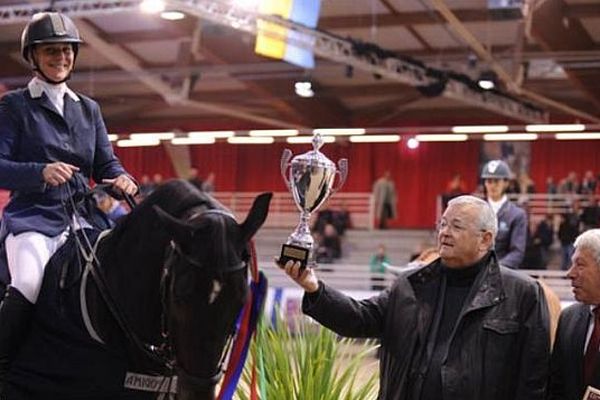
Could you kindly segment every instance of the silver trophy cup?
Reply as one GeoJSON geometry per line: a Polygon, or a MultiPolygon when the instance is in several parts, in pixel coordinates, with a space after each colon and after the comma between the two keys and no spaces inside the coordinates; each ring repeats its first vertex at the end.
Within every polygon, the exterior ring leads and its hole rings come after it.
{"type": "Polygon", "coordinates": [[[288,238],[287,242],[282,247],[279,263],[284,264],[289,260],[300,261],[303,267],[316,265],[314,246],[314,240],[310,233],[309,221],[312,212],[316,211],[330,196],[341,188],[347,178],[348,166],[347,159],[339,159],[337,170],[335,164],[319,151],[323,144],[323,140],[319,134],[315,134],[312,141],[313,150],[296,156],[291,161],[292,153],[288,148],[283,151],[281,162],[281,173],[287,187],[291,193],[294,201],[300,212],[300,223],[288,238]],[[334,181],[337,174],[339,178],[337,186],[334,188],[334,181]],[[289,169],[289,177],[286,173],[289,169]]]}

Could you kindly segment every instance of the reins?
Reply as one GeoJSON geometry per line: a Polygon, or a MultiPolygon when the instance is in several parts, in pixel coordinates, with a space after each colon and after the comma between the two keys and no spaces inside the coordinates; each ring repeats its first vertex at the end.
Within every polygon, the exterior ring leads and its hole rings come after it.
{"type": "MultiPolygon", "coordinates": [[[[76,232],[76,222],[84,221],[79,212],[70,186],[66,182],[65,187],[69,205],[72,211],[72,218],[67,208],[67,204],[63,200],[63,206],[68,223],[81,255],[86,263],[85,268],[90,272],[107,307],[132,347],[153,363],[161,366],[168,375],[164,378],[172,381],[176,373],[178,381],[192,387],[205,389],[214,387],[224,377],[217,400],[232,400],[246,360],[251,339],[254,335],[259,321],[267,291],[267,279],[263,272],[258,270],[254,240],[249,242],[251,280],[250,285],[250,294],[237,319],[235,331],[229,335],[214,375],[206,378],[191,375],[181,368],[175,366],[171,341],[166,320],[168,296],[167,287],[171,266],[178,256],[188,264],[198,267],[204,266],[188,255],[176,244],[172,242],[164,262],[160,288],[163,305],[161,320],[163,342],[159,347],[144,343],[131,327],[122,309],[111,293],[105,274],[97,257],[95,249],[84,229],[81,229],[81,237],[76,232]],[[222,367],[228,359],[227,368],[222,367]]],[[[228,267],[223,271],[228,273],[237,271],[245,267],[247,263],[243,262],[228,267]]],[[[201,213],[218,213],[233,217],[230,213],[217,209],[208,209],[201,213]]],[[[126,195],[125,199],[132,210],[137,206],[132,196],[126,195]]],[[[257,399],[255,385],[251,385],[252,399],[257,399]]],[[[253,371],[253,378],[257,374],[253,371]]]]}

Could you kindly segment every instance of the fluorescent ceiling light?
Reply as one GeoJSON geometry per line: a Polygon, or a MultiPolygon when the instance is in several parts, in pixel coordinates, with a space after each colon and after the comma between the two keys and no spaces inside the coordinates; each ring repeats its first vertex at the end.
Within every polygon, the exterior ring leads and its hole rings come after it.
{"type": "Polygon", "coordinates": [[[140,8],[142,12],[150,14],[155,14],[163,12],[165,9],[165,2],[162,0],[143,0],[141,4],[140,3],[140,8]]]}
{"type": "Polygon", "coordinates": [[[185,14],[179,11],[163,11],[160,16],[163,19],[172,21],[181,20],[185,18],[185,14]]]}
{"type": "Polygon", "coordinates": [[[160,140],[156,139],[150,140],[142,140],[144,141],[138,140],[125,139],[123,140],[119,140],[116,142],[116,146],[119,147],[133,147],[152,146],[156,146],[160,144],[160,140]]]}
{"type": "Polygon", "coordinates": [[[508,134],[485,134],[482,138],[486,141],[528,141],[537,140],[538,135],[534,133],[512,133],[508,134]]]}
{"type": "Polygon", "coordinates": [[[348,135],[346,136],[355,135],[362,135],[366,133],[366,130],[363,128],[337,128],[333,129],[323,128],[318,129],[314,129],[312,134],[315,134],[341,136],[348,135]]]}
{"type": "Polygon", "coordinates": [[[205,137],[222,138],[227,138],[232,137],[236,134],[235,133],[234,131],[190,131],[192,132],[188,132],[188,137],[191,138],[201,138],[205,137]]]}
{"type": "Polygon", "coordinates": [[[585,125],[581,124],[535,124],[526,126],[526,131],[531,132],[550,132],[581,131],[585,131],[585,125]]]}
{"type": "Polygon", "coordinates": [[[350,136],[348,141],[355,143],[369,143],[396,142],[400,142],[400,135],[363,135],[359,136],[350,136]]]}
{"type": "Polygon", "coordinates": [[[600,132],[583,132],[579,133],[555,133],[555,139],[560,140],[600,140],[600,132]]]}
{"type": "Polygon", "coordinates": [[[276,137],[283,136],[294,136],[298,135],[298,130],[292,129],[282,129],[280,130],[250,130],[248,134],[249,134],[249,136],[257,137],[268,136],[276,137]]]}
{"type": "Polygon", "coordinates": [[[133,133],[128,136],[132,140],[138,141],[153,140],[166,140],[173,139],[176,135],[172,132],[161,132],[157,133],[133,133]]]}
{"type": "Polygon", "coordinates": [[[421,134],[414,137],[420,142],[445,142],[464,141],[468,140],[468,136],[465,134],[421,134]]]}
{"type": "Polygon", "coordinates": [[[118,140],[118,137],[120,137],[116,134],[108,134],[109,141],[113,142],[118,140]]]}
{"type": "Polygon", "coordinates": [[[173,138],[171,141],[172,144],[177,145],[183,145],[206,144],[211,144],[215,143],[215,138],[213,137],[208,136],[204,137],[200,137],[194,138],[187,137],[173,138]]]}
{"type": "Polygon", "coordinates": [[[472,126],[456,126],[452,127],[452,132],[455,133],[500,133],[509,131],[509,127],[505,125],[484,125],[480,126],[474,125],[472,126]]]}
{"type": "Polygon", "coordinates": [[[227,139],[228,143],[233,144],[270,144],[274,142],[274,138],[272,137],[254,137],[244,136],[240,136],[238,137],[230,137],[227,139]]]}
{"type": "MultiPolygon", "coordinates": [[[[287,143],[292,144],[303,144],[312,143],[313,137],[311,136],[296,136],[294,137],[289,137],[286,139],[287,143]]],[[[335,137],[333,136],[322,136],[321,139],[322,139],[324,143],[331,143],[335,142],[335,137]]]]}

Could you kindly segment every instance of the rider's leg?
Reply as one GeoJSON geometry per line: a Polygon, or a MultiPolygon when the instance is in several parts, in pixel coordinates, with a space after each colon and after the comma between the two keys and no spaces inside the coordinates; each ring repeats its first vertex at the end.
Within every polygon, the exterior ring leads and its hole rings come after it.
{"type": "Polygon", "coordinates": [[[34,232],[26,232],[15,236],[10,233],[5,240],[9,268],[11,276],[11,284],[8,288],[6,295],[0,307],[0,396],[4,392],[8,373],[11,363],[28,332],[33,310],[33,305],[37,300],[41,286],[45,267],[50,258],[65,241],[67,236],[66,232],[54,237],[50,237],[34,232]]]}

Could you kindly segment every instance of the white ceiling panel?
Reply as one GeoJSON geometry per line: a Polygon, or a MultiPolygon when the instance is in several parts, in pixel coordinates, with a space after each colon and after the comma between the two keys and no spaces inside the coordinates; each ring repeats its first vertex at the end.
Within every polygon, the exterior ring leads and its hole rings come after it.
{"type": "Polygon", "coordinates": [[[321,9],[320,16],[326,16],[353,15],[388,13],[387,9],[380,0],[323,0],[321,4],[321,9]]]}
{"type": "Polygon", "coordinates": [[[349,37],[367,42],[376,44],[383,49],[394,50],[413,50],[422,49],[422,45],[418,41],[406,28],[400,26],[394,27],[378,27],[376,26],[372,28],[362,28],[338,30],[332,31],[336,34],[342,37],[349,37]]]}

